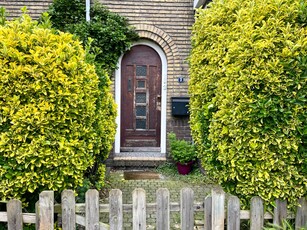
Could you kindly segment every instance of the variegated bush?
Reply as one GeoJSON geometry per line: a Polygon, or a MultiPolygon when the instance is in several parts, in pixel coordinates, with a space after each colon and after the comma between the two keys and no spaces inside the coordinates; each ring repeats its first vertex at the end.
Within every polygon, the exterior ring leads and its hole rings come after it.
{"type": "Polygon", "coordinates": [[[86,54],[81,44],[71,34],[59,32],[49,29],[47,23],[40,25],[25,14],[21,18],[5,23],[0,28],[0,200],[14,197],[23,199],[26,194],[45,189],[49,189],[57,191],[67,188],[75,188],[82,183],[85,172],[98,160],[106,158],[112,146],[115,130],[115,106],[109,88],[109,80],[99,87],[99,79],[95,71],[95,67],[86,61],[86,54]]]}
{"type": "Polygon", "coordinates": [[[247,200],[256,195],[260,196],[268,203],[273,203],[276,198],[285,199],[289,201],[290,206],[296,204],[296,199],[307,194],[307,76],[307,4],[302,0],[214,0],[207,9],[201,9],[197,11],[195,24],[193,28],[192,43],[193,47],[190,58],[191,76],[189,91],[191,95],[191,126],[193,135],[202,163],[209,175],[213,176],[227,191],[235,194],[247,200]]]}

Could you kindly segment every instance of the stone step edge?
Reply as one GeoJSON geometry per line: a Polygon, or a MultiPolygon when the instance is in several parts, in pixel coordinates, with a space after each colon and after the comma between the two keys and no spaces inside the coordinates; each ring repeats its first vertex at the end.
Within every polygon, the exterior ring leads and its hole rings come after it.
{"type": "Polygon", "coordinates": [[[165,161],[168,159],[165,157],[119,157],[115,156],[113,159],[113,161],[165,161]]]}

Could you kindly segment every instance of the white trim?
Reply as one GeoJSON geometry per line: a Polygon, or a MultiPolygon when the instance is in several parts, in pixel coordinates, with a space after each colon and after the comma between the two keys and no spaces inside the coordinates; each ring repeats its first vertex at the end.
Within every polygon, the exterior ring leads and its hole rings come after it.
{"type": "MultiPolygon", "coordinates": [[[[161,138],[160,143],[161,153],[166,154],[166,116],[167,98],[166,100],[167,94],[167,59],[165,54],[159,46],[153,42],[146,40],[141,40],[133,44],[133,46],[140,45],[145,45],[150,47],[154,49],[159,55],[161,60],[162,66],[162,90],[161,95],[162,99],[161,104],[161,138]]],[[[120,153],[120,122],[121,106],[120,108],[121,102],[121,65],[123,54],[119,59],[118,64],[118,68],[115,72],[115,100],[118,107],[118,115],[116,119],[117,126],[117,130],[115,138],[114,153],[120,153]]]]}
{"type": "Polygon", "coordinates": [[[207,0],[194,0],[194,10],[195,8],[199,8],[199,7],[204,5],[206,1],[207,0]]]}
{"type": "Polygon", "coordinates": [[[90,20],[90,0],[86,0],[86,21],[89,22],[90,20]]]}

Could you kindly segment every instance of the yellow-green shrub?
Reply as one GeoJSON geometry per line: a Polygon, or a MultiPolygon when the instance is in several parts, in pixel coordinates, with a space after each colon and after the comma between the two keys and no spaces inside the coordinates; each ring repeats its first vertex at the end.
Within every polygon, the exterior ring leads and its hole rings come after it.
{"type": "Polygon", "coordinates": [[[268,203],[273,202],[275,198],[287,199],[291,205],[296,204],[296,199],[305,195],[307,190],[307,83],[307,53],[306,4],[299,0],[259,0],[255,1],[237,0],[216,0],[211,3],[208,9],[202,9],[197,12],[192,39],[193,48],[190,58],[190,62],[191,126],[193,136],[198,148],[199,156],[208,173],[214,177],[227,190],[247,200],[256,195],[260,196],[268,203]]]}
{"type": "Polygon", "coordinates": [[[80,43],[71,34],[59,32],[56,33],[45,24],[39,25],[27,15],[23,15],[20,19],[0,25],[0,195],[1,199],[16,197],[20,198],[25,194],[44,189],[61,190],[65,188],[74,188],[82,183],[84,174],[97,160],[106,158],[112,146],[115,129],[115,108],[113,99],[109,91],[109,80],[99,87],[99,80],[94,66],[86,62],[86,54],[80,43]]]}

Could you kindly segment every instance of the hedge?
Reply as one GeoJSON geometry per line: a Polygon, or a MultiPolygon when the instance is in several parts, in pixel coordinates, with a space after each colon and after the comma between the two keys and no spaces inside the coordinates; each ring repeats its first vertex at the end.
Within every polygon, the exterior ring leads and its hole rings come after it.
{"type": "Polygon", "coordinates": [[[48,20],[41,24],[31,20],[29,16],[25,14],[20,18],[0,25],[0,182],[0,199],[17,198],[25,198],[27,194],[46,189],[58,191],[67,188],[75,188],[83,182],[84,174],[99,159],[105,159],[110,151],[114,139],[115,127],[115,106],[107,83],[101,88],[99,78],[95,71],[95,66],[87,62],[87,56],[80,42],[68,33],[56,32],[48,27],[48,20]]]}
{"type": "Polygon", "coordinates": [[[304,1],[296,0],[261,0],[257,1],[235,0],[215,0],[205,9],[198,9],[192,37],[192,50],[190,58],[190,72],[191,76],[189,90],[191,97],[191,122],[192,134],[196,144],[199,156],[209,175],[216,179],[227,191],[239,196],[242,200],[247,200],[256,195],[264,199],[267,204],[273,204],[276,198],[288,200],[290,206],[295,205],[297,198],[307,195],[307,64],[307,6],[304,1]]]}

